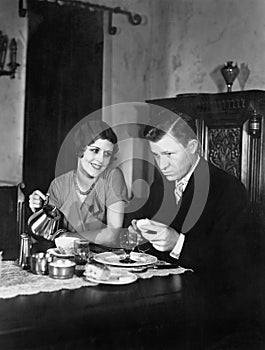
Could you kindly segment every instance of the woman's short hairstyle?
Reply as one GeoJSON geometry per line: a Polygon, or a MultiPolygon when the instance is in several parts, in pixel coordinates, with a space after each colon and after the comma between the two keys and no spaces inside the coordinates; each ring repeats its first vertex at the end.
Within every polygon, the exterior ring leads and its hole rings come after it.
{"type": "Polygon", "coordinates": [[[89,120],[89,121],[82,123],[74,135],[74,142],[76,150],[77,157],[82,157],[87,146],[93,144],[96,140],[100,139],[107,140],[113,144],[114,146],[111,158],[112,161],[114,156],[118,152],[117,137],[115,133],[111,127],[106,123],[100,120],[89,120]]]}
{"type": "Polygon", "coordinates": [[[188,115],[180,112],[164,111],[164,110],[150,119],[150,125],[145,126],[144,134],[144,138],[152,142],[158,142],[162,137],[166,135],[170,135],[176,139],[180,143],[185,147],[186,147],[189,141],[193,139],[197,139],[196,133],[197,133],[196,127],[195,120],[188,115]]]}

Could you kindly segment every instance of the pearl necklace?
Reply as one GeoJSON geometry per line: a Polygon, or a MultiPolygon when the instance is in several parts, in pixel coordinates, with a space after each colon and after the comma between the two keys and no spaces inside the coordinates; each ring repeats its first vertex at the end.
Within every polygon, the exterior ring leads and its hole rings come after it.
{"type": "Polygon", "coordinates": [[[81,190],[78,184],[77,180],[77,176],[76,171],[74,171],[73,178],[76,191],[80,193],[82,195],[86,195],[90,194],[94,187],[95,187],[96,181],[92,183],[92,184],[89,188],[88,190],[84,191],[81,190]]]}

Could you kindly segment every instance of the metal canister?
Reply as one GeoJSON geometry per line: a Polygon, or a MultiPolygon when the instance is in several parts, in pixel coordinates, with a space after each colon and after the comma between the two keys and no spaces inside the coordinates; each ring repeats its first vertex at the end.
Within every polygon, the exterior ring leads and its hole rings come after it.
{"type": "Polygon", "coordinates": [[[30,238],[28,234],[26,233],[22,233],[20,237],[20,247],[19,254],[18,263],[22,268],[22,269],[26,270],[30,268],[30,238]]]}
{"type": "Polygon", "coordinates": [[[46,255],[44,252],[40,252],[31,255],[31,272],[35,273],[33,274],[43,275],[48,274],[48,258],[47,260],[46,255]]]}

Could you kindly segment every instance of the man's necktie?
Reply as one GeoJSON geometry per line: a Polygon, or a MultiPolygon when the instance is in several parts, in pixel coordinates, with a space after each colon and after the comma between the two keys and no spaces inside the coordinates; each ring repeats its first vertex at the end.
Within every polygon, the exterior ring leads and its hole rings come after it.
{"type": "Polygon", "coordinates": [[[185,181],[181,181],[177,182],[176,180],[174,194],[175,194],[176,200],[176,204],[178,204],[182,196],[182,194],[184,190],[187,183],[185,181]]]}

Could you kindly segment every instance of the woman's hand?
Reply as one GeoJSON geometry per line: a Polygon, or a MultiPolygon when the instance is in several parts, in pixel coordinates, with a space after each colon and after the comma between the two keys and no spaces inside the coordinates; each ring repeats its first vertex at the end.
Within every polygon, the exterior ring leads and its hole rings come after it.
{"type": "Polygon", "coordinates": [[[39,190],[35,190],[29,197],[29,206],[32,211],[35,212],[36,210],[41,208],[44,200],[45,200],[46,196],[40,191],[39,190]]]}

